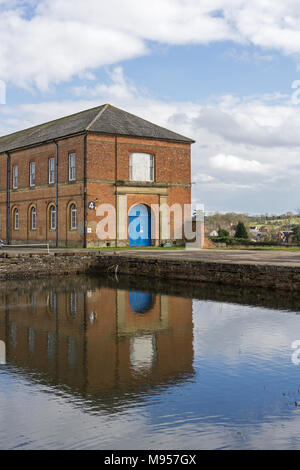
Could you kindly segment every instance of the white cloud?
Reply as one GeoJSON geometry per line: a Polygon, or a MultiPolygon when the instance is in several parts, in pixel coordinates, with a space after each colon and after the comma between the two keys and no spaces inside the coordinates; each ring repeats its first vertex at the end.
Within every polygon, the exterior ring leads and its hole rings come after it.
{"type": "Polygon", "coordinates": [[[263,173],[267,170],[267,166],[263,165],[259,162],[255,160],[245,160],[236,156],[232,155],[219,154],[210,158],[210,164],[212,168],[214,168],[225,171],[238,172],[263,173]]]}
{"type": "Polygon", "coordinates": [[[0,21],[0,75],[2,79],[21,87],[28,87],[35,86],[42,90],[47,90],[49,85],[69,80],[74,76],[90,69],[96,69],[101,66],[112,64],[121,60],[132,58],[146,53],[147,49],[143,41],[137,37],[118,30],[110,29],[83,22],[79,19],[63,21],[45,16],[36,16],[28,20],[16,11],[8,11],[1,14],[0,21]]]}
{"type": "Polygon", "coordinates": [[[222,101],[215,106],[211,106],[202,107],[198,115],[194,120],[194,125],[206,129],[212,134],[219,135],[224,139],[232,142],[269,147],[291,147],[300,145],[300,135],[297,130],[300,125],[300,117],[299,108],[291,106],[289,102],[284,102],[280,105],[265,101],[262,95],[260,99],[248,97],[248,100],[236,103],[227,103],[223,105],[222,101]]]}
{"type": "Polygon", "coordinates": [[[107,101],[114,100],[126,100],[138,95],[138,91],[134,85],[129,83],[128,79],[124,75],[122,67],[118,66],[120,67],[115,67],[112,71],[108,71],[108,74],[111,80],[110,84],[106,85],[101,83],[97,83],[92,86],[83,86],[75,87],[74,90],[75,95],[78,96],[88,98],[94,98],[100,96],[107,96],[107,101]]]}
{"type": "MultiPolygon", "coordinates": [[[[286,54],[300,54],[300,4],[294,0],[278,0],[274,3],[268,0],[210,0],[151,0],[111,0],[107,2],[96,0],[8,0],[2,1],[0,3],[0,78],[21,87],[30,87],[35,86],[44,91],[51,85],[66,81],[86,71],[90,72],[104,65],[109,65],[149,53],[149,41],[167,45],[204,44],[217,41],[233,41],[244,45],[253,44],[265,50],[261,53],[256,51],[256,60],[270,61],[272,57],[269,51],[276,50],[286,54]]],[[[247,54],[241,58],[248,60],[247,54]]]]}
{"type": "Polygon", "coordinates": [[[193,181],[196,182],[206,183],[214,181],[216,179],[212,176],[204,173],[198,173],[193,176],[193,181]]]}

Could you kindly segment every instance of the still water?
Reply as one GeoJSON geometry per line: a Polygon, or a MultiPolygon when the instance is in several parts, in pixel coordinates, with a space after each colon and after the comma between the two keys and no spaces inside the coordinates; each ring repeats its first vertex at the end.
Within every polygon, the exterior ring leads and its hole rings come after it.
{"type": "Polygon", "coordinates": [[[261,290],[247,290],[216,286],[155,283],[154,279],[102,278],[75,277],[26,282],[9,282],[0,284],[0,407],[0,449],[261,449],[300,448],[300,367],[292,363],[292,343],[300,338],[300,302],[297,296],[261,290]]]}

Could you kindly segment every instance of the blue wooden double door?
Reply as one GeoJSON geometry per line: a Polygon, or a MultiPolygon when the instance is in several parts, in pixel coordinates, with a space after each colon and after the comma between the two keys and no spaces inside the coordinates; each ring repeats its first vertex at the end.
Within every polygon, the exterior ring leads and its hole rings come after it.
{"type": "Polygon", "coordinates": [[[128,227],[129,239],[129,245],[133,247],[144,246],[151,246],[151,214],[150,210],[146,205],[142,204],[138,204],[131,209],[129,213],[128,227]]]}

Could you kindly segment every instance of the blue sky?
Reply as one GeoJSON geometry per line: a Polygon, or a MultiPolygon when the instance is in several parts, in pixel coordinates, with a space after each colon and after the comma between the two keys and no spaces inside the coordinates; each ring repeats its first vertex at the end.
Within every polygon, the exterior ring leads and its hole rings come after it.
{"type": "Polygon", "coordinates": [[[298,183],[300,174],[300,119],[297,89],[300,78],[300,5],[294,0],[277,1],[211,0],[154,0],[150,3],[145,0],[112,0],[108,3],[103,0],[0,0],[0,78],[7,86],[6,104],[0,105],[0,135],[108,102],[193,138],[197,141],[192,150],[193,172],[193,203],[204,203],[207,211],[238,211],[252,213],[277,213],[300,208],[298,183]]]}
{"type": "MultiPolygon", "coordinates": [[[[168,101],[192,101],[200,103],[209,103],[216,95],[229,94],[242,97],[249,95],[280,92],[291,95],[291,84],[300,74],[296,69],[295,57],[287,57],[272,51],[265,52],[253,46],[245,47],[226,41],[219,44],[176,46],[166,46],[149,43],[150,53],[142,57],[118,62],[116,65],[121,65],[127,78],[154,97],[168,101]]],[[[86,84],[86,79],[75,76],[69,81],[61,83],[47,91],[41,92],[35,88],[28,94],[28,90],[8,84],[7,97],[10,104],[16,104],[39,102],[43,100],[51,100],[68,96],[73,99],[72,87],[86,84]]],[[[92,71],[96,80],[102,83],[109,84],[108,67],[101,67],[92,71]]]]}

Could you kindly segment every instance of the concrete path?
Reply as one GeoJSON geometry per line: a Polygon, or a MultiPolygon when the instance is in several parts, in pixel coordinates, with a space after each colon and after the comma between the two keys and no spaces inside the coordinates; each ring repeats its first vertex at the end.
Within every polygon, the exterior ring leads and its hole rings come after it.
{"type": "MultiPolygon", "coordinates": [[[[134,257],[146,257],[171,259],[186,260],[194,260],[223,263],[246,264],[261,264],[287,266],[300,266],[300,251],[272,250],[268,251],[256,250],[215,250],[211,249],[197,250],[119,250],[99,250],[99,252],[95,250],[65,249],[51,249],[50,254],[61,253],[70,253],[75,252],[76,254],[99,253],[107,255],[116,255],[134,257]]],[[[26,253],[41,254],[47,254],[47,249],[1,249],[0,253],[7,253],[13,256],[26,253]]]]}
{"type": "Polygon", "coordinates": [[[184,260],[195,260],[213,262],[224,262],[238,264],[262,264],[273,265],[300,266],[300,251],[270,250],[271,251],[249,250],[221,250],[205,249],[203,250],[168,250],[164,251],[154,250],[141,250],[131,251],[133,250],[114,252],[123,255],[130,256],[149,257],[168,258],[184,260]]]}

